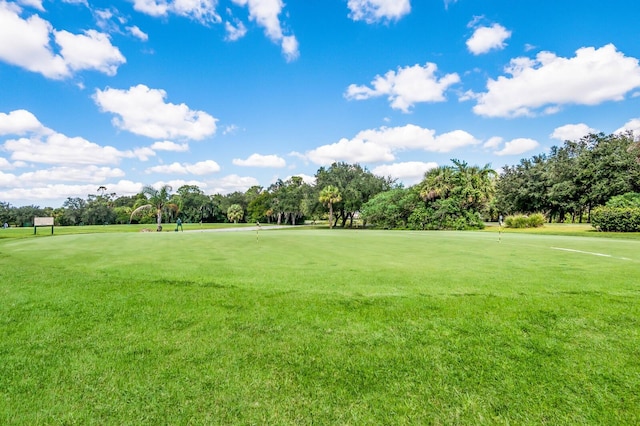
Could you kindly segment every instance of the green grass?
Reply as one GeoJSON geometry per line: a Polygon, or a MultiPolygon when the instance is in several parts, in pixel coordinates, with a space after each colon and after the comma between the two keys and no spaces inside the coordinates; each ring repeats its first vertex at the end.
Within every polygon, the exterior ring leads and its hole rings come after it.
{"type": "Polygon", "coordinates": [[[303,229],[253,232],[109,233],[0,240],[0,424],[536,424],[638,424],[640,420],[640,240],[518,233],[353,231],[303,229]]]}
{"type": "MultiPolygon", "coordinates": [[[[152,224],[135,224],[113,225],[61,226],[55,226],[52,234],[56,235],[85,234],[106,233],[141,232],[145,229],[156,233],[156,223],[152,224]]],[[[51,227],[38,227],[34,233],[34,227],[13,227],[5,229],[0,229],[0,239],[9,239],[34,237],[47,237],[52,235],[51,231],[51,227]]],[[[249,227],[254,224],[241,223],[237,224],[229,223],[184,223],[183,230],[187,231],[192,230],[219,229],[226,228],[249,227]]],[[[176,225],[175,223],[164,223],[162,232],[174,232],[176,225]]]]}

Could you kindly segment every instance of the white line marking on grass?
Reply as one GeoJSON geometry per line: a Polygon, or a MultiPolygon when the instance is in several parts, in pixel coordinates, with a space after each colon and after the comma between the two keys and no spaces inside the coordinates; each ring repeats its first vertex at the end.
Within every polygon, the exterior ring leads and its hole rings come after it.
{"type": "Polygon", "coordinates": [[[577,253],[586,254],[602,257],[612,258],[616,258],[624,260],[630,260],[632,259],[621,257],[615,257],[611,255],[602,253],[584,251],[580,250],[565,248],[555,247],[551,247],[551,249],[577,253]]]}

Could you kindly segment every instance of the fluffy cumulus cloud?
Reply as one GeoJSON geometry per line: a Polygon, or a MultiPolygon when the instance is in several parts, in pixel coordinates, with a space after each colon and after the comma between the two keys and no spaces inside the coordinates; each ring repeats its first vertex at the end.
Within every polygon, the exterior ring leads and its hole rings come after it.
{"type": "Polygon", "coordinates": [[[537,148],[541,145],[535,140],[527,138],[517,138],[505,143],[503,149],[494,152],[495,155],[502,156],[519,155],[537,148]]]}
{"type": "Polygon", "coordinates": [[[135,157],[134,151],[122,151],[110,146],[100,146],[81,137],[69,137],[60,133],[53,133],[45,137],[34,136],[7,140],[2,146],[5,152],[9,152],[11,160],[44,164],[65,165],[97,165],[116,164],[123,158],[130,158],[135,157]]]}
{"type": "Polygon", "coordinates": [[[286,161],[282,158],[276,155],[262,155],[257,153],[250,155],[246,160],[240,159],[233,159],[232,163],[237,166],[256,167],[281,168],[286,166],[286,161]]]}
{"type": "Polygon", "coordinates": [[[571,141],[578,140],[587,135],[593,133],[598,133],[597,129],[594,129],[583,123],[577,124],[569,124],[555,128],[550,137],[561,141],[565,141],[569,140],[571,141]]]}
{"type": "Polygon", "coordinates": [[[61,54],[69,68],[75,71],[87,69],[94,69],[109,75],[115,75],[119,66],[126,61],[124,57],[117,48],[112,45],[109,38],[106,34],[98,32],[94,30],[89,30],[82,34],[78,35],[63,31],[55,32],[55,41],[60,46],[61,54]]]}
{"type": "Polygon", "coordinates": [[[426,102],[439,102],[445,100],[444,92],[453,84],[460,82],[460,78],[457,73],[447,74],[439,79],[436,75],[437,65],[433,63],[427,63],[423,66],[417,65],[400,68],[396,71],[390,70],[383,76],[376,76],[370,86],[351,84],[344,95],[347,99],[364,100],[380,96],[387,96],[392,108],[407,112],[417,103],[426,102]]]}
{"type": "Polygon", "coordinates": [[[435,130],[424,128],[411,124],[398,127],[382,127],[378,129],[365,130],[358,133],[355,138],[389,148],[395,151],[401,150],[416,149],[432,152],[445,153],[463,147],[475,145],[480,142],[466,131],[456,130],[438,135],[437,136],[435,130]]]}
{"type": "Polygon", "coordinates": [[[189,151],[189,145],[185,143],[180,144],[170,141],[158,141],[151,144],[151,149],[158,151],[184,152],[189,151]]]}
{"type": "Polygon", "coordinates": [[[255,22],[264,29],[266,36],[275,43],[279,43],[285,57],[289,62],[297,59],[299,55],[298,42],[296,38],[293,34],[286,34],[281,24],[279,16],[285,4],[280,0],[233,0],[234,3],[240,6],[248,7],[250,20],[255,22]]]}
{"type": "Polygon", "coordinates": [[[348,0],[347,5],[350,11],[349,17],[355,21],[364,21],[370,24],[383,21],[395,21],[410,13],[411,9],[410,0],[348,0]]]}
{"type": "Polygon", "coordinates": [[[532,116],[540,112],[547,114],[557,112],[561,106],[566,104],[595,105],[608,101],[619,101],[624,99],[625,95],[640,86],[640,67],[638,59],[626,56],[617,50],[614,45],[610,44],[598,49],[591,47],[579,48],[573,58],[559,57],[550,52],[541,52],[533,59],[522,57],[513,59],[505,71],[510,76],[501,76],[496,80],[490,79],[487,83],[487,92],[473,95],[478,102],[472,109],[478,115],[492,117],[532,116]]]}
{"type": "Polygon", "coordinates": [[[1,150],[8,153],[14,164],[36,163],[63,166],[80,166],[117,164],[122,158],[136,158],[143,161],[156,154],[149,148],[144,148],[122,151],[110,146],[102,146],[80,137],[70,137],[46,127],[30,112],[25,110],[16,110],[6,114],[0,112],[0,135],[12,135],[23,136],[16,139],[8,139],[0,146],[1,150]]]}
{"type": "Polygon", "coordinates": [[[175,162],[168,165],[161,165],[148,168],[146,173],[185,174],[191,174],[201,176],[216,173],[220,171],[220,167],[214,160],[205,160],[207,161],[198,162],[193,164],[185,163],[179,163],[175,162]]]}
{"type": "Polygon", "coordinates": [[[395,127],[384,127],[361,131],[352,139],[344,138],[333,144],[321,146],[306,153],[304,157],[315,164],[327,165],[337,161],[364,163],[388,162],[395,160],[394,152],[409,150],[420,150],[432,152],[446,153],[459,148],[476,145],[481,142],[467,132],[460,130],[456,130],[438,135],[433,130],[410,124],[405,126],[395,127]]]}
{"type": "Polygon", "coordinates": [[[18,135],[20,136],[31,133],[45,133],[50,132],[49,129],[45,128],[35,116],[29,111],[21,109],[12,111],[9,113],[0,113],[0,135],[18,135]]]}
{"type": "MultiPolygon", "coordinates": [[[[0,171],[0,199],[9,201],[18,200],[38,200],[49,205],[60,202],[68,197],[85,197],[89,194],[96,194],[96,183],[82,184],[51,183],[40,185],[34,185],[30,184],[19,186],[28,181],[21,176],[14,176],[13,179],[16,185],[4,185],[3,177],[0,171]]],[[[114,192],[120,195],[133,195],[139,192],[143,185],[141,182],[134,182],[127,180],[121,180],[108,185],[109,192],[114,192]]]]}
{"type": "Polygon", "coordinates": [[[617,129],[614,133],[623,133],[629,131],[633,132],[635,136],[640,138],[640,118],[634,118],[625,123],[621,128],[617,129]]]}
{"type": "Polygon", "coordinates": [[[108,88],[104,90],[96,90],[93,99],[103,112],[108,112],[118,115],[113,120],[113,124],[119,128],[136,134],[153,138],[183,138],[197,140],[205,138],[214,134],[216,130],[216,119],[205,112],[192,110],[185,104],[165,103],[166,91],[158,89],[151,89],[144,85],[138,85],[126,90],[108,88]]]}
{"type": "Polygon", "coordinates": [[[372,173],[382,177],[390,176],[393,178],[398,179],[408,185],[412,185],[420,182],[428,170],[438,167],[438,164],[434,162],[427,162],[411,161],[409,162],[404,162],[378,166],[372,169],[372,173]]]}
{"type": "Polygon", "coordinates": [[[241,176],[234,174],[207,182],[207,187],[211,189],[210,193],[223,195],[235,192],[236,191],[244,192],[253,186],[260,185],[259,181],[255,177],[241,176]]]}
{"type": "Polygon", "coordinates": [[[95,184],[100,184],[109,179],[124,177],[124,171],[118,168],[113,168],[102,166],[89,165],[82,167],[69,167],[65,166],[39,170],[31,172],[27,172],[20,175],[20,180],[27,182],[31,185],[45,185],[51,182],[85,182],[95,184]]]}
{"type": "Polygon", "coordinates": [[[476,28],[472,36],[467,40],[466,44],[468,49],[472,54],[477,55],[483,54],[493,50],[498,50],[503,49],[506,45],[505,40],[511,36],[511,32],[499,24],[494,24],[489,27],[482,26],[476,28]]]}
{"type": "Polygon", "coordinates": [[[220,17],[216,12],[217,0],[175,0],[171,1],[163,0],[134,0],[134,9],[145,14],[158,17],[164,17],[173,14],[180,16],[189,18],[204,24],[213,23],[217,23],[221,21],[220,17]]]}
{"type": "Polygon", "coordinates": [[[365,163],[389,161],[393,161],[395,158],[391,151],[388,147],[381,146],[374,143],[368,142],[358,139],[348,139],[344,138],[333,144],[321,146],[306,153],[306,157],[315,164],[324,165],[329,165],[335,162],[343,161],[353,163],[365,163]]]}
{"type": "Polygon", "coordinates": [[[0,60],[43,75],[48,78],[55,79],[63,79],[72,76],[75,71],[88,70],[96,70],[113,76],[121,64],[125,63],[125,58],[116,47],[112,45],[108,35],[94,30],[87,31],[83,34],[75,34],[65,31],[56,31],[49,22],[36,15],[32,15],[24,20],[21,16],[23,10],[15,4],[0,1],[0,60]],[[50,41],[53,37],[60,54],[55,53],[50,41]]]}

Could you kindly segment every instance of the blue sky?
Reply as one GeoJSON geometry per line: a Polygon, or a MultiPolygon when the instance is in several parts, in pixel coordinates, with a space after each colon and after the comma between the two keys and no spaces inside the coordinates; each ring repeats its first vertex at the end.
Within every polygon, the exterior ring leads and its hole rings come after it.
{"type": "Polygon", "coordinates": [[[546,151],[551,147],[591,132],[613,133],[631,129],[640,137],[640,3],[635,0],[608,2],[589,0],[521,0],[170,0],[92,1],[0,0],[0,200],[15,205],[60,206],[67,197],[85,197],[103,186],[119,195],[133,195],[146,184],[197,185],[207,194],[243,191],[254,185],[267,186],[296,174],[311,182],[318,168],[339,161],[361,164],[376,174],[393,177],[408,186],[419,182],[426,170],[456,158],[478,165],[489,163],[496,169],[546,151]]]}

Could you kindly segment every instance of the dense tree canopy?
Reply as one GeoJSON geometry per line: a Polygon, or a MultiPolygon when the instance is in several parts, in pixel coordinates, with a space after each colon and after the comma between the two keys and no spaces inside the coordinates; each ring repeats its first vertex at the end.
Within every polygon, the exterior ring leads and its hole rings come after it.
{"type": "MultiPolygon", "coordinates": [[[[590,221],[593,210],[624,194],[640,192],[640,139],[635,139],[631,133],[609,135],[601,134],[588,134],[581,139],[553,147],[546,153],[522,159],[517,164],[504,166],[499,175],[489,165],[479,166],[456,160],[426,172],[421,182],[408,188],[396,185],[391,178],[376,176],[360,165],[341,162],[317,169],[314,184],[307,183],[299,176],[277,181],[268,187],[254,186],[243,192],[207,195],[196,185],[182,185],[174,194],[168,184],[158,189],[146,185],[137,195],[119,197],[104,186],[98,187],[97,194],[89,194],[86,199],[69,197],[59,209],[43,208],[34,205],[19,207],[0,201],[0,223],[6,222],[14,226],[31,226],[34,216],[54,216],[56,224],[66,226],[113,223],[128,223],[132,217],[140,223],[156,223],[160,227],[164,218],[174,222],[179,216],[184,223],[249,221],[296,225],[306,220],[327,219],[330,226],[350,227],[359,213],[364,223],[385,228],[439,229],[461,229],[482,227],[483,220],[497,219],[498,215],[542,213],[550,221],[590,221]]],[[[618,199],[617,204],[624,204],[626,199],[618,199]]]]}

